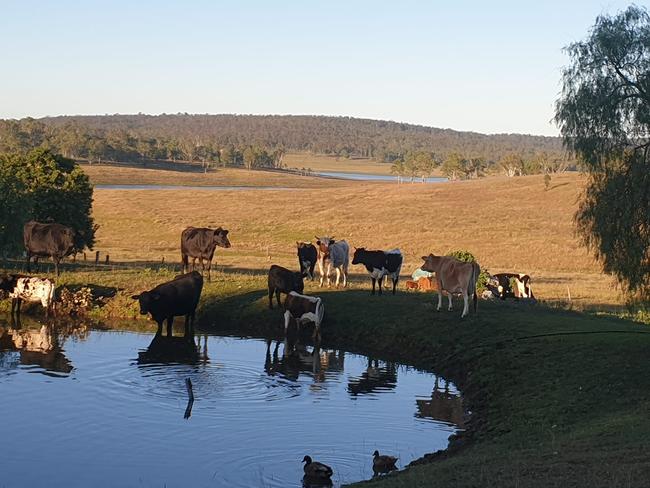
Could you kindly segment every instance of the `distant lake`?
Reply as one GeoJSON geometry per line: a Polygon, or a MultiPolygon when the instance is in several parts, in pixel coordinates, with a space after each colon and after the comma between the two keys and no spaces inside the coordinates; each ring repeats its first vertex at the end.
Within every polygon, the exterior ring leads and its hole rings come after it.
{"type": "MultiPolygon", "coordinates": [[[[334,172],[317,172],[314,174],[321,176],[331,177],[351,180],[366,181],[388,181],[397,182],[397,176],[389,175],[379,175],[360,173],[334,172]]],[[[446,182],[448,178],[438,177],[430,177],[425,179],[425,182],[429,183],[446,182]]],[[[402,182],[410,182],[410,177],[404,177],[402,182]]],[[[415,183],[422,182],[422,178],[414,178],[415,183]]]]}
{"type": "Polygon", "coordinates": [[[247,190],[292,190],[296,188],[283,187],[261,186],[194,186],[172,185],[157,185],[153,184],[149,185],[145,184],[137,185],[111,184],[99,184],[94,186],[95,189],[117,190],[191,190],[214,191],[247,190]]]}

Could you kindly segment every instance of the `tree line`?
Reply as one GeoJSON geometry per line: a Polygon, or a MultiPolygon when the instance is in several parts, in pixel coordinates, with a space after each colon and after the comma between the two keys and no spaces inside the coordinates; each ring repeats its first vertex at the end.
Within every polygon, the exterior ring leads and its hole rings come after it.
{"type": "Polygon", "coordinates": [[[511,153],[528,160],[543,152],[553,158],[568,160],[559,138],[513,134],[488,135],[385,121],[342,117],[307,116],[207,115],[178,114],[153,116],[139,115],[77,116],[52,117],[39,119],[0,120],[0,152],[24,152],[35,147],[43,147],[70,158],[87,160],[91,162],[161,160],[199,162],[206,165],[261,167],[282,167],[282,156],[288,151],[300,151],[346,158],[365,157],[392,164],[398,160],[406,164],[412,154],[435,153],[438,166],[453,153],[463,154],[463,158],[475,162],[482,158],[488,167],[511,153]]]}

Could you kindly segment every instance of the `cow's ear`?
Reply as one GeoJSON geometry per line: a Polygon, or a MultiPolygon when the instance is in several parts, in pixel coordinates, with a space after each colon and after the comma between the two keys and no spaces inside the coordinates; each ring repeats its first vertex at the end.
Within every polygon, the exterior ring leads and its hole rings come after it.
{"type": "Polygon", "coordinates": [[[138,300],[140,297],[139,293],[138,295],[133,295],[132,294],[131,299],[136,300],[138,300]]]}
{"type": "Polygon", "coordinates": [[[222,228],[220,227],[218,227],[218,228],[214,230],[214,234],[216,235],[222,232],[222,228]]]}
{"type": "Polygon", "coordinates": [[[224,229],[223,232],[222,230],[224,236],[225,236],[227,235],[229,231],[224,229]]]}
{"type": "Polygon", "coordinates": [[[421,259],[425,261],[427,261],[428,257],[429,256],[421,256],[421,259]]]}

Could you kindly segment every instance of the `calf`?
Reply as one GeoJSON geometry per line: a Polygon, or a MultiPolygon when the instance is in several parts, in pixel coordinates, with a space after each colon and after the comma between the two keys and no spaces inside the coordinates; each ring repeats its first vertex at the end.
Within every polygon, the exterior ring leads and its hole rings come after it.
{"type": "Polygon", "coordinates": [[[185,316],[185,335],[190,335],[193,330],[196,310],[201,294],[203,283],[203,277],[199,272],[195,271],[190,273],[178,276],[171,281],[159,285],[152,289],[130,297],[139,301],[140,309],[140,314],[144,315],[150,313],[152,318],[158,323],[157,335],[162,335],[162,323],[167,320],[167,336],[172,336],[172,328],[174,316],[185,316]]]}
{"type": "Polygon", "coordinates": [[[205,266],[204,261],[207,262],[208,280],[211,281],[211,266],[216,247],[230,248],[231,244],[227,236],[229,231],[218,227],[217,229],[189,227],[182,231],[181,240],[182,272],[186,274],[189,270],[189,258],[192,257],[192,270],[194,270],[196,260],[198,258],[204,272],[205,266]]]}
{"type": "Polygon", "coordinates": [[[313,336],[314,340],[320,341],[321,333],[321,325],[324,313],[324,308],[321,298],[308,296],[300,294],[294,291],[288,293],[284,306],[285,310],[284,316],[285,320],[285,334],[286,336],[291,317],[295,320],[298,326],[305,323],[313,322],[315,325],[313,336]]]}
{"type": "Polygon", "coordinates": [[[41,223],[34,221],[29,221],[24,226],[24,231],[23,236],[27,262],[27,271],[30,272],[30,261],[32,256],[39,257],[52,257],[54,262],[56,275],[59,276],[59,264],[62,259],[75,251],[75,232],[72,228],[56,223],[41,223]]]}
{"type": "Polygon", "coordinates": [[[330,288],[330,274],[332,266],[336,271],[336,288],[338,288],[341,275],[343,276],[343,287],[347,287],[347,278],[349,262],[349,248],[348,244],[345,240],[337,241],[330,237],[317,237],[317,244],[322,257],[322,262],[319,258],[319,270],[321,274],[320,285],[322,288],[324,275],[327,277],[327,284],[330,288]]]}
{"type": "Polygon", "coordinates": [[[508,297],[513,297],[517,300],[520,298],[529,298],[533,299],[534,297],[530,283],[531,279],[529,275],[518,273],[498,273],[491,276],[491,284],[496,287],[498,296],[503,300],[508,297]],[[516,285],[513,288],[512,284],[516,285]]]}
{"type": "Polygon", "coordinates": [[[386,275],[391,277],[393,284],[393,294],[395,294],[397,284],[403,260],[403,257],[399,249],[394,249],[390,251],[385,251],[377,250],[369,251],[364,248],[356,248],[353,257],[352,264],[363,264],[370,275],[372,282],[372,294],[375,295],[375,283],[378,282],[378,286],[379,294],[382,294],[382,280],[386,275]]]}
{"type": "Polygon", "coordinates": [[[318,259],[318,252],[316,247],[312,244],[308,242],[297,242],[297,253],[301,272],[304,277],[309,277],[312,281],[314,278],[314,269],[318,259]]]}
{"type": "Polygon", "coordinates": [[[12,300],[11,312],[12,318],[15,313],[18,317],[20,314],[22,301],[33,302],[40,302],[45,309],[46,318],[53,308],[55,287],[54,282],[46,278],[31,277],[14,274],[0,276],[0,290],[6,291],[12,300]]]}
{"type": "Polygon", "coordinates": [[[272,265],[269,270],[268,277],[268,286],[269,308],[273,309],[273,305],[272,301],[274,292],[279,307],[281,305],[280,298],[280,293],[284,293],[287,294],[293,291],[300,293],[302,293],[304,289],[303,276],[301,272],[293,272],[283,267],[276,265],[272,265]]]}

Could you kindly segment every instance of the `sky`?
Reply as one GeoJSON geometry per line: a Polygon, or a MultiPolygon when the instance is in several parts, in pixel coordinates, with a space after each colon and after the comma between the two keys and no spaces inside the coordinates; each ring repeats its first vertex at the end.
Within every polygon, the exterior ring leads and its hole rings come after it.
{"type": "Polygon", "coordinates": [[[379,0],[275,1],[67,1],[0,0],[0,118],[39,117],[53,115],[135,113],[181,113],[296,114],[335,115],[391,120],[466,131],[558,135],[552,120],[555,100],[559,97],[562,67],[570,62],[562,47],[585,38],[598,15],[613,14],[627,7],[630,2],[593,0],[499,1],[383,1],[379,0]]]}

